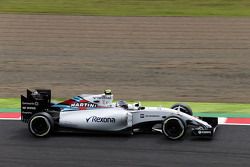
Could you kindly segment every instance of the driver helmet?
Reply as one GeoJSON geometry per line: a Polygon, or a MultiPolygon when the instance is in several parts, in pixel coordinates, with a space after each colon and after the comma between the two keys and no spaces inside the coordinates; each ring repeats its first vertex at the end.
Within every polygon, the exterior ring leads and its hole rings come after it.
{"type": "Polygon", "coordinates": [[[104,89],[104,94],[107,95],[112,95],[112,93],[111,89],[106,89],[105,91],[104,89]]]}

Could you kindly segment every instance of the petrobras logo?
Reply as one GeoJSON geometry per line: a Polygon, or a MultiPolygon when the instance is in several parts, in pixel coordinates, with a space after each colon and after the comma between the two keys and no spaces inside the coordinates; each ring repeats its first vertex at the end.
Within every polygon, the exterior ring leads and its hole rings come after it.
{"type": "Polygon", "coordinates": [[[87,123],[91,122],[104,123],[115,123],[116,119],[115,121],[115,118],[103,117],[92,116],[88,118],[86,118],[87,123]]]}
{"type": "Polygon", "coordinates": [[[91,103],[75,103],[71,104],[71,107],[90,107],[94,108],[97,107],[97,104],[91,103]]]}

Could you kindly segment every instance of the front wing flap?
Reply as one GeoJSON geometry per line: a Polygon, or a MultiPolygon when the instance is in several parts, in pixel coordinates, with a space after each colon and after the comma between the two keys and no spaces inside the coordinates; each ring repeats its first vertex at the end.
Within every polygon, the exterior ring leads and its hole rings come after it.
{"type": "Polygon", "coordinates": [[[218,118],[210,117],[202,117],[198,118],[206,122],[213,127],[209,128],[201,127],[192,128],[192,136],[200,136],[209,137],[213,137],[218,125],[218,118]]]}
{"type": "Polygon", "coordinates": [[[192,136],[200,136],[209,137],[213,137],[214,133],[216,129],[216,128],[201,129],[199,129],[193,128],[192,131],[192,136]]]}

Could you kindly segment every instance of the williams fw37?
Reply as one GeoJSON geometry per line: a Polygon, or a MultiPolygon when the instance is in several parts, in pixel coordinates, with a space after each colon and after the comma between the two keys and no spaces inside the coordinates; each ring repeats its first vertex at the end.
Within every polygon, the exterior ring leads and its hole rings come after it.
{"type": "Polygon", "coordinates": [[[37,137],[43,137],[51,135],[54,132],[71,132],[104,133],[118,133],[132,135],[139,132],[142,133],[157,132],[161,133],[169,139],[174,140],[180,139],[184,136],[186,132],[191,132],[191,136],[196,136],[212,138],[213,137],[218,124],[218,118],[213,118],[201,117],[199,118],[192,116],[192,111],[190,107],[184,104],[174,104],[171,108],[157,107],[143,107],[140,103],[128,104],[124,101],[120,100],[113,104],[113,95],[111,90],[105,90],[103,94],[92,95],[88,94],[83,94],[72,98],[62,102],[56,103],[51,102],[51,90],[37,90],[33,91],[27,90],[27,96],[21,96],[21,113],[22,121],[28,124],[28,128],[31,134],[37,137]]]}

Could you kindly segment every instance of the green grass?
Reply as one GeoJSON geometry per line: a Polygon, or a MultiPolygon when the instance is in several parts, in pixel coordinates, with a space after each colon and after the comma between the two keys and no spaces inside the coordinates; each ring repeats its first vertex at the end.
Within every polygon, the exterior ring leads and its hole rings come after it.
{"type": "MultiPolygon", "coordinates": [[[[203,116],[214,116],[219,117],[217,116],[234,117],[250,117],[250,104],[229,103],[210,103],[190,102],[185,102],[190,105],[193,110],[194,114],[194,115],[203,116]]],[[[0,112],[6,111],[11,112],[21,111],[20,110],[20,99],[14,98],[3,98],[1,99],[0,100],[0,112]]],[[[141,102],[143,106],[156,106],[169,107],[176,103],[176,102],[153,101],[152,101],[143,101],[141,102]]],[[[62,101],[62,99],[54,99],[57,101],[62,101]]],[[[133,101],[129,101],[129,103],[133,103],[133,101]]]]}
{"type": "Polygon", "coordinates": [[[16,98],[1,98],[0,101],[0,108],[9,109],[16,108],[20,108],[20,99],[16,98]]]}
{"type": "Polygon", "coordinates": [[[250,0],[0,0],[0,12],[5,13],[39,13],[62,14],[85,15],[125,16],[250,16],[250,0]]]}

